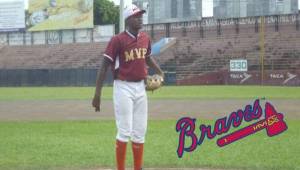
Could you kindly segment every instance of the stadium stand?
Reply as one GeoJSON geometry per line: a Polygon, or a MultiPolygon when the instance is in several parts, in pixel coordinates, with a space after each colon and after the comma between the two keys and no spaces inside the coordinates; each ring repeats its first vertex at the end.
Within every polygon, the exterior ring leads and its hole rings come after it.
{"type": "Polygon", "coordinates": [[[85,68],[89,69],[94,68],[98,68],[101,62],[102,58],[102,54],[105,48],[107,43],[73,43],[71,44],[66,44],[44,45],[20,46],[4,46],[1,48],[0,67],[2,69],[51,69],[74,68],[85,68]]]}
{"type": "MultiPolygon", "coordinates": [[[[220,28],[220,34],[215,27],[207,27],[201,28],[194,24],[194,26],[188,26],[184,28],[171,29],[169,35],[177,38],[177,42],[174,47],[170,48],[166,54],[162,54],[160,58],[168,57],[168,60],[158,59],[164,69],[168,71],[176,73],[177,84],[218,84],[229,83],[227,79],[229,72],[229,64],[231,59],[246,59],[248,62],[248,71],[259,76],[261,69],[261,65],[260,56],[261,52],[260,41],[260,32],[255,30],[255,24],[240,25],[238,28],[234,25],[226,25],[220,28]],[[203,33],[200,32],[202,28],[203,33]],[[170,54],[174,56],[172,58],[170,54]]],[[[276,24],[265,24],[264,45],[264,70],[266,74],[266,81],[273,85],[279,82],[272,83],[269,79],[272,72],[291,72],[298,73],[300,68],[300,36],[295,24],[289,23],[279,24],[276,29],[276,24]]],[[[248,84],[260,84],[260,77],[253,78],[253,82],[248,82],[248,84]]],[[[158,40],[163,31],[159,30],[159,34],[153,38],[158,40]]],[[[300,82],[297,80],[289,85],[295,85],[300,82]]]]}
{"type": "MultiPolygon", "coordinates": [[[[154,56],[166,73],[169,84],[175,83],[180,85],[185,84],[189,85],[200,84],[257,84],[280,85],[300,85],[300,41],[299,26],[297,20],[293,20],[283,21],[284,17],[292,17],[290,16],[283,16],[279,23],[273,22],[271,15],[265,24],[265,31],[263,35],[264,45],[264,63],[262,72],[261,53],[261,40],[260,26],[255,19],[249,19],[250,23],[237,24],[236,20],[226,20],[217,22],[211,18],[201,21],[189,22],[146,25],[144,29],[151,37],[153,42],[157,42],[165,37],[173,37],[177,39],[169,48],[159,54],[154,56]],[[243,59],[247,60],[249,70],[245,73],[231,73],[229,64],[231,59],[243,59]],[[288,82],[284,81],[292,74],[295,78],[288,82]],[[248,73],[252,76],[249,80],[243,81],[248,73]],[[272,74],[279,74],[279,76],[272,76],[272,74]]],[[[92,69],[96,70],[99,66],[102,58],[102,54],[105,48],[107,43],[96,43],[79,43],[48,45],[8,46],[0,46],[0,70],[11,69],[92,69]]]]}

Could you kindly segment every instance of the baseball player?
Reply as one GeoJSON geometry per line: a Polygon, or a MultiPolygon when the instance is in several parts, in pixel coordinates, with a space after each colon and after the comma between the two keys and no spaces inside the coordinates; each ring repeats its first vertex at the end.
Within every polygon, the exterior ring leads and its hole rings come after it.
{"type": "Polygon", "coordinates": [[[141,170],[143,163],[143,154],[146,130],[147,126],[148,108],[147,94],[146,94],[144,81],[147,75],[147,66],[153,68],[157,74],[163,77],[164,75],[160,68],[150,56],[151,50],[151,45],[150,40],[147,34],[139,31],[142,27],[142,16],[145,12],[145,11],[132,4],[124,10],[124,15],[126,27],[125,31],[111,38],[104,53],[104,58],[97,76],[95,95],[92,104],[96,111],[100,111],[101,93],[102,85],[108,68],[110,65],[114,76],[113,91],[113,97],[115,116],[117,129],[116,142],[116,161],[118,170],[125,170],[126,148],[128,142],[131,141],[134,161],[134,170],[141,170]]]}

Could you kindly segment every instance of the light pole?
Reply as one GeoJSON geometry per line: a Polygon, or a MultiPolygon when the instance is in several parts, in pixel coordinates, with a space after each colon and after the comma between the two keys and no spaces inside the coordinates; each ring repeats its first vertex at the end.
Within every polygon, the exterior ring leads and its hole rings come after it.
{"type": "Polygon", "coordinates": [[[120,10],[119,8],[120,13],[119,24],[119,32],[121,32],[125,30],[124,21],[123,11],[124,9],[124,0],[120,0],[120,5],[119,6],[120,10]]]}

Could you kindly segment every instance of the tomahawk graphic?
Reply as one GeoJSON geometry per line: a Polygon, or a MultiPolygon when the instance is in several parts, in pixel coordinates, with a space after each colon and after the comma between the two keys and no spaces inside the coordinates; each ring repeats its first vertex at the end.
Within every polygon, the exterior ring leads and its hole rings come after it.
{"type": "Polygon", "coordinates": [[[271,104],[267,102],[265,106],[265,119],[259,121],[253,124],[234,132],[223,137],[217,140],[217,145],[221,147],[229,144],[235,141],[245,137],[263,129],[266,129],[267,133],[268,136],[271,137],[275,135],[277,135],[283,132],[288,128],[286,124],[283,119],[283,114],[279,113],[277,113],[275,109],[271,104]]]}

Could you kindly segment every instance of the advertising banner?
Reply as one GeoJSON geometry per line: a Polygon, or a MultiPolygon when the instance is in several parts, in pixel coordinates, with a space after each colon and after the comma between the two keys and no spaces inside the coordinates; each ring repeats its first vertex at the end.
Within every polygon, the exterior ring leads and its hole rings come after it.
{"type": "Polygon", "coordinates": [[[93,28],[93,0],[29,0],[29,9],[27,17],[28,23],[27,21],[28,30],[31,31],[60,30],[65,29],[76,29],[89,28],[93,28]]]}
{"type": "Polygon", "coordinates": [[[23,0],[14,0],[10,1],[0,1],[0,32],[18,31],[25,28],[25,17],[24,4],[23,0]]]}

